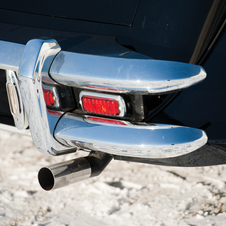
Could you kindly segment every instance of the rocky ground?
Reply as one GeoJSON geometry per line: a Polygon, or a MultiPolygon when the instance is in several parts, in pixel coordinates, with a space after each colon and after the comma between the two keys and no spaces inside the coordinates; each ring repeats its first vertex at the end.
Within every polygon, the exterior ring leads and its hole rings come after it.
{"type": "Polygon", "coordinates": [[[41,154],[34,147],[30,137],[21,136],[16,134],[0,131],[0,211],[0,226],[24,225],[27,226],[33,225],[40,226],[59,226],[63,225],[94,226],[123,226],[127,225],[132,226],[149,226],[156,225],[160,226],[177,225],[226,225],[226,168],[224,165],[198,168],[182,168],[158,166],[116,161],[112,161],[102,174],[98,177],[56,190],[47,192],[42,190],[38,184],[37,177],[37,173],[40,168],[51,164],[74,158],[80,154],[74,154],[58,157],[48,157],[41,154]]]}

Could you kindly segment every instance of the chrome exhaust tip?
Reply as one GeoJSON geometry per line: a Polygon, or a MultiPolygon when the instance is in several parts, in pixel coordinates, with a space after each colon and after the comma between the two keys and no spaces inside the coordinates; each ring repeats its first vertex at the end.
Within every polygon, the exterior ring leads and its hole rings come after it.
{"type": "Polygon", "coordinates": [[[41,168],[38,174],[38,178],[40,186],[45,190],[48,191],[53,189],[54,185],[54,176],[52,172],[49,168],[44,167],[42,168],[41,168]]]}
{"type": "Polygon", "coordinates": [[[38,178],[40,186],[45,190],[48,191],[52,190],[72,184],[92,177],[97,176],[101,173],[111,160],[112,156],[108,154],[99,152],[91,152],[88,156],[59,163],[46,167],[41,168],[38,174],[38,178]]]}

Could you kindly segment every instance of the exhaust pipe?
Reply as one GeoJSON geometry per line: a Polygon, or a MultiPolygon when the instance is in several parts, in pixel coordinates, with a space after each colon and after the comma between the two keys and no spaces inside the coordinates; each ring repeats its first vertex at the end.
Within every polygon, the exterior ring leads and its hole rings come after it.
{"type": "Polygon", "coordinates": [[[41,168],[38,174],[38,178],[40,185],[44,190],[48,191],[69,185],[73,183],[81,181],[92,177],[97,176],[102,172],[112,159],[111,155],[105,153],[92,151],[88,156],[55,164],[48,167],[41,168]]]}

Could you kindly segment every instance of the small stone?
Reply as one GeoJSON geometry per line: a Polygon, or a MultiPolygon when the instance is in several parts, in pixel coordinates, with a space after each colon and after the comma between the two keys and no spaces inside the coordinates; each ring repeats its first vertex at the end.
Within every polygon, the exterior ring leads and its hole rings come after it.
{"type": "Polygon", "coordinates": [[[198,213],[199,214],[201,215],[205,212],[203,210],[199,210],[198,213]]]}
{"type": "Polygon", "coordinates": [[[221,196],[220,195],[216,195],[215,197],[214,195],[214,199],[219,200],[221,199],[221,196]]]}
{"type": "Polygon", "coordinates": [[[217,208],[220,209],[221,209],[221,208],[223,204],[224,203],[218,203],[217,208]]]}
{"type": "Polygon", "coordinates": [[[220,211],[220,209],[215,209],[214,208],[213,213],[218,214],[220,211]]]}
{"type": "Polygon", "coordinates": [[[199,219],[203,219],[204,217],[198,214],[195,216],[199,219]]]}
{"type": "Polygon", "coordinates": [[[226,212],[226,203],[222,204],[221,208],[221,212],[226,212]]]}

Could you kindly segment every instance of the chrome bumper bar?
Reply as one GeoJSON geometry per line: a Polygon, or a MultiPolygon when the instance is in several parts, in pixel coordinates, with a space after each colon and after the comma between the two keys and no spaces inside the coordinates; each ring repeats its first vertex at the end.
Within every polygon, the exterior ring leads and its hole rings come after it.
{"type": "MultiPolygon", "coordinates": [[[[161,94],[180,90],[191,86],[205,79],[207,74],[201,66],[169,61],[154,60],[150,58],[148,59],[140,59],[140,54],[133,53],[132,57],[122,58],[126,55],[121,54],[117,57],[92,55],[64,51],[60,51],[56,56],[49,71],[51,77],[58,83],[68,86],[83,88],[93,90],[103,91],[118,93],[156,94],[161,94]]],[[[20,63],[25,46],[21,44],[0,41],[0,68],[18,72],[20,63]]]]}
{"type": "Polygon", "coordinates": [[[25,45],[14,43],[2,41],[0,41],[0,69],[10,70],[14,71],[18,73],[20,64],[20,61],[22,57],[25,46],[25,45]]]}
{"type": "Polygon", "coordinates": [[[153,124],[148,124],[144,123],[136,125],[127,122],[123,125],[119,125],[89,121],[89,117],[82,117],[71,113],[67,113],[62,117],[57,126],[55,132],[55,138],[61,143],[74,148],[76,146],[85,149],[105,152],[110,154],[124,156],[130,156],[142,158],[165,158],[178,156],[189,153],[204,145],[207,141],[207,137],[204,131],[197,129],[173,125],[153,124]]]}
{"type": "Polygon", "coordinates": [[[66,52],[60,52],[54,61],[49,73],[53,79],[59,83],[64,85],[94,90],[118,93],[123,93],[150,94],[159,94],[168,93],[177,90],[177,91],[191,86],[205,79],[206,74],[202,67],[195,65],[169,61],[165,61],[148,59],[113,57],[100,56],[83,54],[66,52]]]}
{"type": "Polygon", "coordinates": [[[59,112],[55,114],[47,110],[42,91],[42,79],[46,79],[54,84],[56,82],[64,85],[95,90],[119,93],[154,94],[159,94],[166,93],[183,89],[202,81],[206,76],[204,69],[200,66],[181,63],[135,58],[124,58],[120,55],[117,57],[97,56],[84,54],[72,53],[61,51],[60,47],[55,40],[44,40],[36,39],[28,42],[26,46],[18,44],[0,41],[0,69],[10,70],[16,72],[23,105],[25,110],[34,144],[38,150],[46,154],[58,155],[73,151],[79,148],[105,152],[115,155],[130,156],[146,158],[162,158],[173,157],[186,154],[199,148],[207,142],[207,137],[204,131],[197,129],[178,126],[157,124],[155,125],[143,124],[136,125],[129,122],[124,122],[125,125],[110,124],[101,122],[94,122],[88,118],[79,116],[75,114],[59,112]]]}

